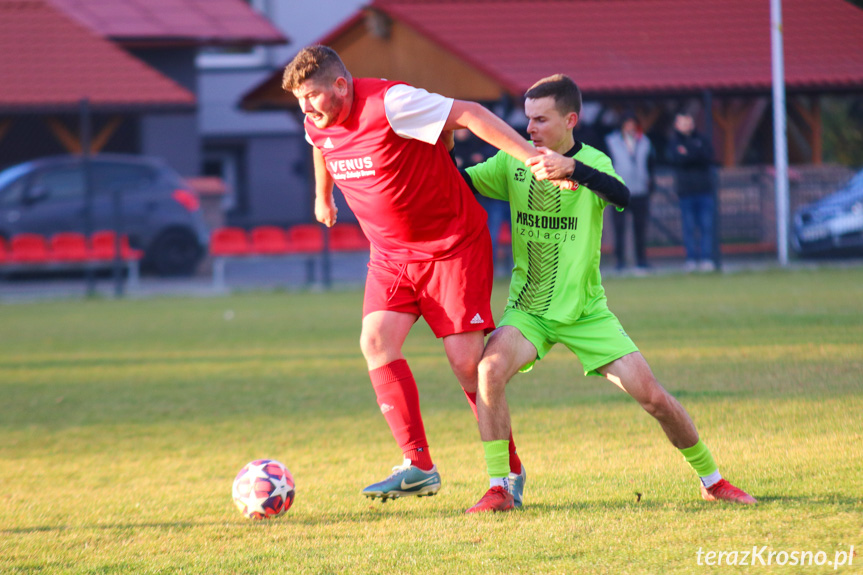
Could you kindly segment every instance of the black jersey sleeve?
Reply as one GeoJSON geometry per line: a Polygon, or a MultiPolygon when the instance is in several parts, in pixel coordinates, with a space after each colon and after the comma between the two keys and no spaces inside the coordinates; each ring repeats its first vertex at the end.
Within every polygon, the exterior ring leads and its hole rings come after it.
{"type": "Polygon", "coordinates": [[[616,178],[576,160],[573,172],[568,179],[586,186],[600,197],[617,207],[624,208],[628,206],[631,194],[627,186],[616,178]]]}
{"type": "Polygon", "coordinates": [[[472,193],[479,196],[479,192],[475,187],[471,177],[467,171],[463,168],[459,168],[459,172],[468,186],[472,193]]]}

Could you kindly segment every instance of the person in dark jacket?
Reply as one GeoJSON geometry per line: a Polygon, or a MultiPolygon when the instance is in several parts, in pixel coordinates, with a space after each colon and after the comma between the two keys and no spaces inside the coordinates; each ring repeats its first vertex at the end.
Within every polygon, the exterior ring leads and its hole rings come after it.
{"type": "Polygon", "coordinates": [[[679,200],[681,215],[683,239],[686,253],[686,271],[714,271],[715,267],[712,256],[715,203],[712,186],[713,149],[709,141],[695,130],[695,125],[692,115],[680,112],[675,118],[674,131],[669,141],[667,157],[675,172],[675,187],[679,200]]]}

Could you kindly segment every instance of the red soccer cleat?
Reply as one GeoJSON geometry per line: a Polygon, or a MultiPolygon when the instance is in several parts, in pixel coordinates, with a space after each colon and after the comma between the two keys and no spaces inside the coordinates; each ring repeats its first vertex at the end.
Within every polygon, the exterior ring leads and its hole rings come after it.
{"type": "Polygon", "coordinates": [[[734,486],[724,479],[722,479],[707,489],[701,485],[701,493],[704,500],[709,501],[726,501],[744,504],[755,504],[757,500],[742,490],[734,486]]]}
{"type": "Polygon", "coordinates": [[[468,513],[472,513],[492,511],[494,512],[501,511],[511,511],[515,506],[513,496],[503,487],[499,486],[495,486],[490,488],[477,504],[465,511],[468,513]]]}

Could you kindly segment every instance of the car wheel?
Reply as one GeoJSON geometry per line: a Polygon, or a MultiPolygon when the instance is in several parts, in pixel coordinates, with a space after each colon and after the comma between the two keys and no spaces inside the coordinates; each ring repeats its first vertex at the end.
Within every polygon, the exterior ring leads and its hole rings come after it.
{"type": "Polygon", "coordinates": [[[151,266],[158,275],[165,276],[177,276],[190,275],[194,272],[202,254],[202,250],[193,233],[186,230],[173,229],[165,232],[158,237],[148,252],[147,257],[151,266]]]}

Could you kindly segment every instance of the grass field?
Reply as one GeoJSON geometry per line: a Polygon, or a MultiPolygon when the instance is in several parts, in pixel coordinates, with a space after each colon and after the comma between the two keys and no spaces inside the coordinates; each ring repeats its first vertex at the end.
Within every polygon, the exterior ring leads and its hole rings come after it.
{"type": "MultiPolygon", "coordinates": [[[[583,377],[576,359],[558,347],[529,374],[516,377],[508,389],[516,439],[529,473],[524,511],[480,516],[462,514],[488,487],[476,425],[443,356],[441,345],[421,322],[410,337],[405,350],[418,381],[432,453],[444,478],[439,496],[379,504],[361,498],[360,488],[383,477],[402,458],[377,408],[358,347],[361,293],[248,293],[219,298],[67,301],[0,306],[0,573],[424,573],[863,573],[863,268],[609,279],[605,283],[611,305],[666,387],[688,408],[725,476],[760,499],[758,506],[742,507],[700,501],[695,475],[639,406],[604,379],[583,377]],[[247,461],[263,457],[279,459],[293,471],[298,489],[294,507],[283,517],[267,522],[246,521],[230,503],[233,474],[247,461]],[[708,552],[735,552],[738,566],[708,566],[708,552]],[[777,565],[795,552],[813,565],[777,565]],[[738,565],[753,547],[767,549],[749,560],[756,566],[738,565]],[[855,547],[843,566],[828,565],[855,547]]],[[[506,286],[496,285],[495,310],[502,310],[506,286]]]]}

